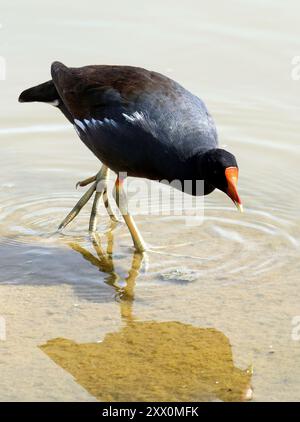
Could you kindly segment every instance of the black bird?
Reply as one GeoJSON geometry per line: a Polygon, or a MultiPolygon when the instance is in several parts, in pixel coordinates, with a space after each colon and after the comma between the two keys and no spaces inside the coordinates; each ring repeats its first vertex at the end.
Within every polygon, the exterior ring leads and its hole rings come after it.
{"type": "MultiPolygon", "coordinates": [[[[92,65],[79,68],[69,68],[59,62],[54,62],[51,67],[51,80],[22,92],[19,98],[19,102],[30,102],[35,101],[49,103],[59,108],[66,117],[74,126],[80,138],[85,144],[104,164],[98,174],[78,184],[82,186],[94,183],[61,224],[60,228],[65,227],[79,212],[92,195],[96,191],[90,222],[90,231],[95,231],[98,202],[102,195],[110,215],[114,218],[107,197],[107,179],[109,169],[129,176],[142,177],[160,181],[187,180],[193,181],[192,187],[189,193],[193,195],[208,194],[217,188],[226,193],[242,212],[242,205],[237,191],[238,167],[235,157],[225,150],[219,148],[216,127],[202,100],[188,91],[175,81],[161,74],[141,68],[128,66],[92,65]],[[204,180],[204,192],[196,192],[196,180],[204,180]]],[[[115,186],[115,198],[132,236],[136,249],[141,252],[145,251],[146,246],[132,218],[127,209],[125,193],[122,187],[123,178],[118,177],[115,186]]]]}

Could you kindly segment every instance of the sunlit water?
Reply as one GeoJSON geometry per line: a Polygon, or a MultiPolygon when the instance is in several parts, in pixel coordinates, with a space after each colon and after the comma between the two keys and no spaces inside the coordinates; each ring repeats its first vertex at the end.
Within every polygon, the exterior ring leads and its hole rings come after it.
{"type": "MultiPolygon", "coordinates": [[[[300,257],[299,104],[300,81],[291,79],[291,58],[300,53],[299,30],[296,19],[300,7],[292,0],[284,3],[232,1],[223,6],[220,2],[188,1],[184,6],[165,1],[142,6],[136,1],[111,5],[91,1],[89,8],[69,2],[59,3],[59,11],[32,1],[18,4],[18,15],[6,4],[2,18],[0,53],[7,60],[7,80],[1,81],[0,168],[0,316],[5,319],[6,339],[0,341],[0,400],[105,400],[243,400],[257,400],[298,400],[300,396],[299,342],[292,335],[294,317],[300,315],[299,294],[300,257]],[[17,104],[16,99],[21,90],[48,79],[50,63],[56,58],[74,66],[92,63],[122,63],[142,66],[166,73],[202,97],[216,120],[221,143],[236,155],[240,169],[239,190],[246,210],[243,215],[238,214],[223,193],[215,192],[205,199],[204,217],[195,221],[188,209],[185,216],[137,216],[136,220],[151,250],[142,262],[134,253],[130,237],[124,225],[118,224],[113,230],[104,209],[100,208],[99,237],[94,245],[87,233],[91,204],[84,208],[77,219],[62,233],[57,232],[58,225],[85,190],[75,190],[75,182],[98,172],[100,164],[80,142],[75,132],[55,109],[43,104],[17,104]],[[90,378],[90,365],[100,365],[90,378]],[[112,383],[103,387],[110,374],[112,383]],[[144,377],[137,376],[144,367],[144,377]]],[[[153,211],[160,205],[153,201],[153,211]]]]}

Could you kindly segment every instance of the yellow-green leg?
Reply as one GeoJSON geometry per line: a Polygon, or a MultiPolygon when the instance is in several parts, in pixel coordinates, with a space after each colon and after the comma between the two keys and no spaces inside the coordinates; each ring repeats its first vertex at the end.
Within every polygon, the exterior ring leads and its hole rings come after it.
{"type": "Polygon", "coordinates": [[[102,197],[103,193],[107,186],[107,181],[109,173],[109,171],[108,167],[104,166],[103,166],[100,171],[97,175],[95,183],[96,185],[96,190],[93,204],[90,218],[89,229],[90,232],[94,232],[96,231],[97,219],[97,214],[99,201],[102,197]]]}
{"type": "MultiPolygon", "coordinates": [[[[95,200],[94,201],[92,213],[90,221],[90,228],[96,225],[96,218],[95,213],[99,200],[102,195],[96,194],[100,191],[97,192],[97,186],[98,182],[105,177],[107,180],[109,169],[103,165],[97,175],[88,178],[84,180],[77,183],[76,187],[80,186],[82,187],[87,185],[93,183],[86,193],[80,199],[59,226],[58,231],[64,228],[76,217],[92,196],[96,190],[95,200]]],[[[103,193],[103,198],[106,209],[110,217],[114,222],[119,222],[113,211],[109,203],[107,195],[107,188],[106,184],[103,193]]]]}
{"type": "Polygon", "coordinates": [[[110,204],[107,191],[107,189],[106,187],[103,193],[103,201],[108,214],[113,222],[115,223],[119,223],[120,221],[114,212],[110,204]]]}
{"type": "MultiPolygon", "coordinates": [[[[113,222],[120,222],[118,218],[111,207],[108,197],[107,188],[107,186],[106,185],[105,188],[103,192],[103,201],[108,214],[113,222]]],[[[99,173],[82,181],[79,181],[76,185],[76,189],[78,186],[83,187],[97,180],[97,176],[101,173],[99,173]]],[[[107,171],[107,179],[108,181],[109,173],[109,168],[107,171]]]]}
{"type": "Polygon", "coordinates": [[[128,211],[128,206],[127,201],[126,194],[123,187],[123,180],[117,178],[115,185],[114,192],[114,196],[118,207],[130,232],[134,245],[136,250],[141,253],[145,252],[147,248],[145,243],[132,217],[128,211]]]}
{"type": "Polygon", "coordinates": [[[73,208],[70,212],[61,223],[58,228],[58,230],[60,230],[64,228],[78,215],[81,210],[92,196],[96,189],[96,182],[93,183],[93,184],[88,190],[80,199],[73,208]]]}

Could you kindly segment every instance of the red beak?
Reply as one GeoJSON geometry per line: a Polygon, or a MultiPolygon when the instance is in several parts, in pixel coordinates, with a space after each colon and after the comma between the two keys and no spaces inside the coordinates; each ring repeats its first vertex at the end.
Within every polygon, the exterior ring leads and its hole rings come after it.
{"type": "Polygon", "coordinates": [[[243,212],[243,206],[237,191],[238,173],[238,168],[236,167],[229,167],[225,169],[225,174],[227,181],[228,186],[227,190],[227,194],[232,200],[235,204],[237,208],[240,212],[243,212]]]}

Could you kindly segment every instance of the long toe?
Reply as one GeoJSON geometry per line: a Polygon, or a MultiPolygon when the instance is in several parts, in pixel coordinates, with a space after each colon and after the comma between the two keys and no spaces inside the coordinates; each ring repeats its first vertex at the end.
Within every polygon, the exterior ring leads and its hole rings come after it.
{"type": "Polygon", "coordinates": [[[88,178],[83,180],[76,183],[76,190],[79,187],[83,187],[88,185],[95,181],[96,181],[97,175],[93,175],[95,176],[92,176],[88,178]]]}

